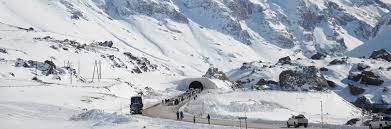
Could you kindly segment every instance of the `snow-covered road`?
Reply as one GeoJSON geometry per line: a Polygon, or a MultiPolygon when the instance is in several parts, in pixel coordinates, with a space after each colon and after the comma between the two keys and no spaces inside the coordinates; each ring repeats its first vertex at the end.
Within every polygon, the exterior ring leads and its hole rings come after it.
{"type": "MultiPolygon", "coordinates": [[[[147,108],[143,110],[143,115],[146,116],[154,118],[160,118],[167,119],[176,120],[176,111],[177,111],[183,106],[189,102],[189,100],[184,101],[178,105],[172,106],[168,106],[160,103],[147,108]]],[[[249,120],[248,123],[248,128],[254,128],[259,129],[257,128],[265,129],[286,128],[285,126],[287,126],[282,122],[278,122],[266,121],[262,122],[258,120],[257,121],[253,120],[249,120]]],[[[228,126],[235,127],[239,127],[239,120],[218,119],[213,119],[213,115],[210,121],[212,125],[228,126]]],[[[207,124],[208,122],[205,115],[202,117],[196,116],[196,123],[207,124]]],[[[184,114],[184,119],[181,121],[189,122],[193,122],[193,117],[191,114],[185,113],[184,114]]],[[[310,124],[310,128],[319,128],[316,126],[311,126],[310,124]]],[[[245,127],[243,123],[242,122],[242,127],[245,127]]]]}

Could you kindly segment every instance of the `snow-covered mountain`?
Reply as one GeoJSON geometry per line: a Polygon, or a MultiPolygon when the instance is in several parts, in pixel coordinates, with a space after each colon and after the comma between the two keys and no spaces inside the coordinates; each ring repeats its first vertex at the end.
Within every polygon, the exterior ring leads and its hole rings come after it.
{"type": "Polygon", "coordinates": [[[298,51],[308,57],[317,52],[329,54],[342,54],[351,50],[373,38],[382,27],[377,26],[382,16],[389,12],[389,1],[346,0],[318,1],[298,0],[289,2],[277,0],[201,0],[197,1],[185,0],[95,0],[88,1],[64,0],[57,1],[28,1],[21,5],[19,1],[3,1],[2,6],[2,26],[11,25],[23,27],[33,27],[37,33],[47,33],[42,36],[33,35],[32,37],[57,36],[63,36],[59,40],[65,39],[74,40],[89,44],[95,41],[114,41],[114,46],[123,51],[132,51],[136,54],[142,54],[151,60],[155,60],[167,66],[180,73],[197,75],[204,72],[211,64],[226,71],[238,66],[242,63],[258,59],[272,61],[276,61],[281,57],[290,55],[298,51]],[[176,66],[185,66],[180,68],[176,66]]]}
{"type": "MultiPolygon", "coordinates": [[[[104,92],[113,96],[127,99],[139,93],[144,93],[147,105],[182,92],[177,89],[178,80],[189,77],[201,77],[211,67],[217,68],[226,74],[229,79],[236,82],[236,88],[267,90],[332,91],[351,102],[355,102],[364,96],[372,101],[370,103],[383,103],[383,100],[388,100],[390,92],[383,89],[391,88],[391,64],[381,55],[390,56],[391,0],[386,0],[0,0],[0,80],[2,87],[17,87],[21,89],[4,91],[17,95],[33,96],[43,91],[30,88],[32,93],[16,93],[24,87],[48,85],[48,86],[91,87],[99,89],[90,91],[64,90],[68,93],[76,92],[74,99],[93,92],[104,92]],[[373,51],[384,48],[385,52],[376,55],[376,59],[368,59],[373,51]],[[368,78],[376,81],[383,80],[379,86],[368,84],[368,78]],[[351,90],[357,87],[365,90],[359,94],[353,95],[351,90]],[[358,65],[368,67],[358,70],[358,65]],[[360,75],[358,81],[351,78],[360,75]],[[370,71],[375,75],[370,76],[366,71],[370,71]],[[289,82],[282,82],[282,80],[294,80],[289,82]],[[101,78],[98,83],[97,78],[101,78]]],[[[27,100],[22,101],[35,101],[39,103],[52,104],[73,109],[84,107],[90,108],[99,107],[98,103],[78,104],[66,104],[35,99],[27,100]]],[[[341,100],[337,100],[353,111],[357,111],[341,100]]],[[[108,111],[117,111],[114,107],[108,106],[108,111]]],[[[57,92],[63,89],[53,88],[57,92]]],[[[7,96],[5,100],[15,98],[7,96]]],[[[125,99],[117,101],[122,104],[125,99]]]]}

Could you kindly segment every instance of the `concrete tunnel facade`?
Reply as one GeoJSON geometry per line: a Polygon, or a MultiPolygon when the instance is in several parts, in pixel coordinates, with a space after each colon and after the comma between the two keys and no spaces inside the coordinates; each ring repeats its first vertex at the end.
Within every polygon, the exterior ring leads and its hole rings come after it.
{"type": "Polygon", "coordinates": [[[192,88],[197,89],[205,90],[206,89],[216,89],[217,87],[217,86],[214,82],[207,78],[185,78],[187,79],[183,79],[181,84],[178,88],[181,90],[187,90],[192,88]]]}

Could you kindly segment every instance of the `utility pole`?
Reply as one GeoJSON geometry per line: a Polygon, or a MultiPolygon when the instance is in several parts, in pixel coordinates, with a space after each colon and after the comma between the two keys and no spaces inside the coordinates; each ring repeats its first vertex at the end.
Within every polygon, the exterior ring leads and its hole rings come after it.
{"type": "Polygon", "coordinates": [[[38,74],[38,62],[35,62],[35,75],[37,78],[38,74]]]}
{"type": "Polygon", "coordinates": [[[78,75],[80,76],[81,75],[80,70],[80,59],[78,62],[78,75]]]}
{"type": "Polygon", "coordinates": [[[102,72],[101,67],[102,62],[99,60],[99,82],[102,77],[101,72],[102,72]]]}
{"type": "Polygon", "coordinates": [[[324,125],[323,118],[323,103],[324,102],[320,101],[321,107],[321,128],[323,129],[323,123],[324,125]]]}
{"type": "Polygon", "coordinates": [[[69,71],[70,79],[70,84],[72,84],[72,73],[73,75],[71,63],[68,61],[68,66],[69,70],[67,71],[69,71]]]}
{"type": "Polygon", "coordinates": [[[95,73],[96,65],[96,61],[95,59],[93,71],[92,82],[94,81],[95,73]]]}

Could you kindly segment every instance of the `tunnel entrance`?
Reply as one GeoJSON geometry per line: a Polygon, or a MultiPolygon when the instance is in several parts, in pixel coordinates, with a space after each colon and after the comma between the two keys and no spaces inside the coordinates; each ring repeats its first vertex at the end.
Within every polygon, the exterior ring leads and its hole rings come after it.
{"type": "Polygon", "coordinates": [[[197,81],[194,81],[190,83],[189,88],[189,89],[193,89],[191,88],[196,89],[200,89],[202,91],[204,88],[203,84],[201,82],[197,81]]]}

